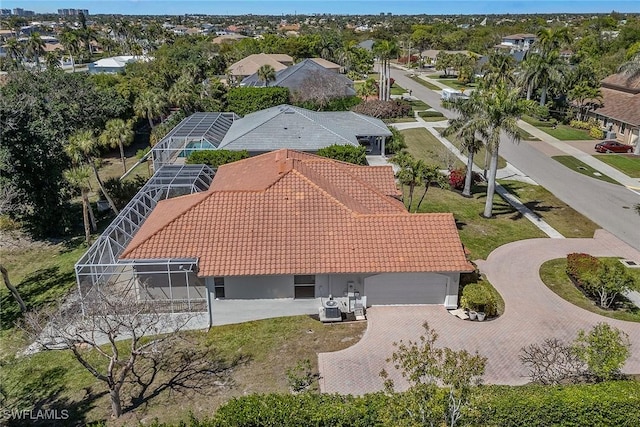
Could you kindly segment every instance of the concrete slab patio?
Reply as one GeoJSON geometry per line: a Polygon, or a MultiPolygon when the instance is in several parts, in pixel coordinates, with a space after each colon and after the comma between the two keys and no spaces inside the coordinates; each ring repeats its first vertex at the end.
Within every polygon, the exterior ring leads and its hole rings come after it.
{"type": "Polygon", "coordinates": [[[479,261],[478,266],[504,298],[506,307],[504,314],[496,320],[481,322],[464,321],[448,314],[442,306],[373,307],[368,312],[368,328],[361,341],[349,348],[338,352],[319,354],[320,386],[322,392],[359,395],[382,390],[382,382],[379,373],[385,367],[400,389],[406,388],[407,384],[399,372],[386,362],[394,350],[392,343],[399,340],[417,339],[423,332],[422,325],[426,320],[439,335],[438,346],[477,351],[489,359],[484,379],[486,383],[517,385],[528,382],[527,372],[519,360],[520,348],[553,337],[568,341],[572,340],[579,329],[589,329],[598,322],[606,322],[627,332],[632,344],[632,354],[624,368],[626,373],[640,373],[640,323],[627,322],[606,318],[574,306],[556,295],[543,284],[539,277],[539,267],[547,260],[563,257],[572,252],[586,252],[596,256],[619,256],[640,262],[640,253],[604,230],[598,230],[593,239],[536,239],[519,241],[502,246],[491,253],[486,261],[479,261]]]}

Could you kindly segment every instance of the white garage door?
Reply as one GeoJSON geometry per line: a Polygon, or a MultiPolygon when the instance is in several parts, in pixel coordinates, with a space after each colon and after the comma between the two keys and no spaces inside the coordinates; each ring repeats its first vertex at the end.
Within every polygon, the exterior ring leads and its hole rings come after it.
{"type": "Polygon", "coordinates": [[[413,304],[444,304],[446,293],[447,277],[442,275],[425,273],[399,273],[395,274],[382,274],[365,278],[364,294],[367,298],[367,305],[413,304]]]}

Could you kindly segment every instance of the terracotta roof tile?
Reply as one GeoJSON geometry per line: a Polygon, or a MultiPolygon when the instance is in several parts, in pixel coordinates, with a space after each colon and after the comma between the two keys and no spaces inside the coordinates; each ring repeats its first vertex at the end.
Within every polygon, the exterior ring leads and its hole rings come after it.
{"type": "Polygon", "coordinates": [[[472,267],[466,259],[452,214],[409,214],[393,196],[398,190],[390,188],[394,175],[390,168],[360,167],[293,151],[281,150],[220,167],[208,192],[160,202],[124,253],[123,258],[156,258],[199,257],[199,276],[215,276],[376,272],[471,271],[472,267]]]}

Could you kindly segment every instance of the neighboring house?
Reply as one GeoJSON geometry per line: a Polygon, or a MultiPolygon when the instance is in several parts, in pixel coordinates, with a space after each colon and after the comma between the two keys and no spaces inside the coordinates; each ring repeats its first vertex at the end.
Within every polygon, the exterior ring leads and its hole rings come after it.
{"type": "Polygon", "coordinates": [[[438,50],[430,49],[421,52],[420,54],[422,59],[429,64],[435,64],[437,57],[440,52],[443,52],[450,55],[461,54],[468,56],[477,56],[473,52],[466,50],[438,50]]]}
{"type": "Polygon", "coordinates": [[[378,119],[353,112],[318,112],[287,105],[282,105],[252,113],[240,119],[235,113],[203,112],[196,113],[183,120],[151,149],[154,167],[157,171],[161,166],[180,163],[194,151],[222,149],[239,151],[247,150],[251,156],[284,148],[312,152],[334,144],[360,146],[366,146],[368,154],[377,155],[384,153],[386,140],[392,135],[385,123],[378,119]]]}
{"type": "Polygon", "coordinates": [[[228,34],[224,33],[226,34],[221,34],[216,37],[212,40],[212,43],[217,44],[221,44],[229,42],[233,42],[241,40],[248,37],[240,34],[228,34]]]}
{"type": "Polygon", "coordinates": [[[289,65],[293,65],[293,60],[289,55],[283,54],[269,54],[261,53],[259,54],[253,54],[233,64],[228,67],[227,74],[239,81],[257,72],[260,67],[264,65],[269,65],[273,67],[276,72],[284,69],[289,65]]]}
{"type": "MultiPolygon", "coordinates": [[[[306,59],[297,64],[276,72],[274,81],[269,82],[268,86],[287,87],[292,95],[300,91],[307,92],[315,90],[322,90],[326,98],[337,98],[355,95],[354,83],[351,79],[328,68],[314,59],[306,59]]],[[[254,74],[244,79],[239,85],[246,86],[265,87],[267,83],[261,80],[256,72],[254,74]]],[[[328,61],[324,61],[329,64],[333,64],[328,61]]],[[[334,64],[339,68],[339,65],[334,64]]]]}
{"type": "Polygon", "coordinates": [[[588,116],[593,117],[600,123],[602,127],[608,131],[615,132],[616,139],[627,144],[636,145],[635,153],[638,153],[638,147],[640,132],[640,76],[634,79],[630,79],[622,74],[615,74],[609,76],[601,81],[602,106],[588,112],[588,116]]]}
{"type": "Polygon", "coordinates": [[[311,58],[309,59],[313,61],[320,65],[326,69],[336,73],[339,73],[342,67],[340,65],[322,58],[311,58]]]}
{"type": "Polygon", "coordinates": [[[529,50],[538,37],[533,34],[512,34],[514,35],[503,36],[500,44],[494,46],[499,49],[504,49],[512,52],[515,51],[525,51],[529,50]]]}
{"type": "Polygon", "coordinates": [[[361,296],[366,305],[411,304],[438,304],[450,308],[457,308],[460,273],[474,270],[466,258],[453,215],[449,213],[410,214],[401,202],[391,166],[357,166],[291,150],[281,150],[220,166],[208,190],[195,194],[159,201],[119,258],[121,262],[132,264],[137,297],[163,301],[189,299],[190,295],[205,296],[211,324],[222,321],[220,317],[240,318],[253,310],[266,312],[265,317],[282,316],[300,312],[317,313],[323,298],[333,297],[361,296]],[[177,265],[173,275],[146,274],[145,270],[155,259],[160,265],[167,260],[182,260],[197,264],[181,276],[177,265]]]}
{"type": "Polygon", "coordinates": [[[144,61],[149,60],[143,56],[116,56],[101,59],[92,63],[88,65],[89,73],[93,74],[100,73],[119,73],[124,72],[126,64],[133,62],[140,61],[144,61]]]}
{"type": "Polygon", "coordinates": [[[284,148],[309,152],[315,152],[322,148],[334,145],[366,146],[369,154],[385,154],[385,140],[392,135],[385,123],[378,119],[353,112],[318,112],[288,105],[282,105],[252,113],[234,121],[217,148],[237,151],[246,149],[252,155],[268,152],[284,148]]]}

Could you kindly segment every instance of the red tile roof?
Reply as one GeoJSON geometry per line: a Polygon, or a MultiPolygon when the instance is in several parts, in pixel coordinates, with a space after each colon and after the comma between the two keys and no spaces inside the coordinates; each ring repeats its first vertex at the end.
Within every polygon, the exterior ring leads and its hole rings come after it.
{"type": "Polygon", "coordinates": [[[409,214],[397,198],[398,192],[390,167],[362,167],[322,158],[314,155],[287,150],[281,150],[219,167],[209,191],[160,202],[121,256],[126,259],[199,257],[199,276],[229,276],[283,274],[373,273],[390,272],[445,272],[470,271],[474,268],[466,259],[452,214],[409,214]]]}

